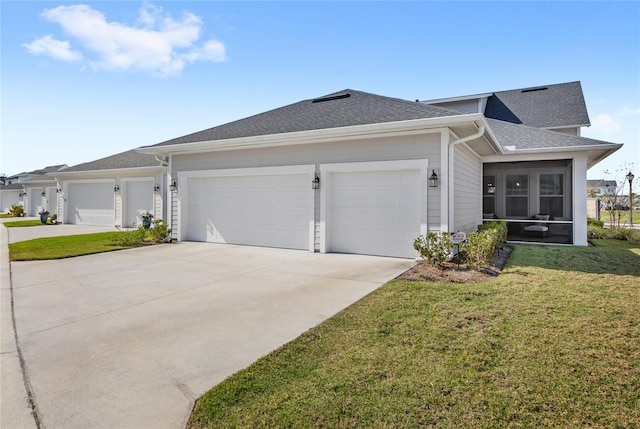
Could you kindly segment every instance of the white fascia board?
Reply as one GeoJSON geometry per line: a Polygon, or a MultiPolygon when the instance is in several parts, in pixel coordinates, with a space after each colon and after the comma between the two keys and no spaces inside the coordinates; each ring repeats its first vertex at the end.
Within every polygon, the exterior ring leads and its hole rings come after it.
{"type": "Polygon", "coordinates": [[[622,144],[603,144],[601,145],[595,145],[573,146],[562,147],[540,148],[529,148],[517,149],[517,147],[515,151],[505,152],[509,154],[543,153],[568,152],[582,151],[601,150],[605,150],[613,152],[617,150],[623,146],[622,144]]]}
{"type": "Polygon", "coordinates": [[[435,118],[430,118],[343,127],[313,130],[230,139],[198,142],[159,146],[151,146],[136,148],[138,152],[148,154],[182,154],[198,152],[271,147],[293,145],[312,144],[338,140],[349,140],[373,137],[411,135],[427,132],[436,132],[450,125],[473,122],[483,120],[484,116],[480,113],[468,114],[435,118]]]}
{"type": "Polygon", "coordinates": [[[151,166],[147,167],[127,168],[114,169],[96,170],[72,171],[62,171],[46,174],[58,178],[74,177],[83,175],[97,177],[108,175],[132,175],[143,174],[152,172],[163,173],[167,170],[167,167],[155,166],[151,166]]]}
{"type": "Polygon", "coordinates": [[[590,124],[588,123],[584,124],[572,125],[568,125],[549,127],[543,127],[539,129],[548,130],[553,130],[560,129],[573,128],[590,127],[590,124]]]}
{"type": "Polygon", "coordinates": [[[584,146],[564,147],[541,149],[522,149],[504,153],[503,155],[498,155],[484,156],[482,159],[484,163],[492,163],[520,161],[539,161],[546,160],[569,159],[581,156],[585,156],[585,153],[594,152],[602,152],[602,155],[592,159],[589,156],[589,166],[593,165],[611,154],[620,148],[622,144],[614,145],[600,145],[584,146]]]}

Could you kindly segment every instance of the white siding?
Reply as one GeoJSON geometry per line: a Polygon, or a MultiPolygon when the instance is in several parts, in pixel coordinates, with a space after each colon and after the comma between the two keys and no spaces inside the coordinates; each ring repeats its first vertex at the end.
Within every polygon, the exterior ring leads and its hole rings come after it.
{"type": "Polygon", "coordinates": [[[451,231],[464,231],[475,230],[481,220],[482,194],[482,164],[481,159],[467,146],[462,144],[455,147],[454,152],[454,169],[453,173],[454,187],[454,224],[451,231]]]}
{"type": "MultiPolygon", "coordinates": [[[[429,159],[429,171],[440,169],[440,156],[441,134],[438,129],[431,133],[418,135],[331,142],[314,144],[275,147],[260,149],[250,149],[179,155],[172,155],[172,177],[177,177],[177,172],[248,167],[281,166],[334,163],[386,161],[395,160],[429,159]]],[[[440,225],[440,188],[429,188],[428,224],[429,230],[437,230],[440,225]]],[[[174,195],[173,210],[173,219],[177,219],[177,211],[179,195],[174,195]]]]}

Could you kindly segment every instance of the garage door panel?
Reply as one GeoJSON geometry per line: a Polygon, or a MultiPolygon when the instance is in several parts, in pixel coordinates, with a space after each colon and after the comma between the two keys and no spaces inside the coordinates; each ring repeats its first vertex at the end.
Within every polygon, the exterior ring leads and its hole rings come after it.
{"type": "Polygon", "coordinates": [[[69,184],[67,192],[67,209],[66,222],[73,224],[99,225],[110,226],[114,225],[115,221],[114,199],[113,192],[113,183],[107,182],[99,183],[83,183],[69,184]]]}
{"type": "Polygon", "coordinates": [[[264,174],[242,176],[197,177],[188,179],[188,198],[189,204],[186,229],[186,239],[190,240],[302,249],[309,249],[309,221],[312,212],[308,174],[264,174]],[[205,218],[211,227],[207,231],[199,226],[205,218]]]}
{"type": "Polygon", "coordinates": [[[413,241],[420,233],[420,195],[421,189],[420,170],[384,170],[365,172],[336,172],[331,174],[330,228],[331,234],[330,250],[335,252],[356,253],[386,256],[407,257],[414,257],[413,241]]]}

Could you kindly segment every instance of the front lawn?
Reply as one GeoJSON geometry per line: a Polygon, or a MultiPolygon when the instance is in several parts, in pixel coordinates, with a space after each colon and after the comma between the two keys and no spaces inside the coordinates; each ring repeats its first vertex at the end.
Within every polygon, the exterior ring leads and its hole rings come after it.
{"type": "Polygon", "coordinates": [[[12,227],[27,227],[38,226],[43,225],[41,221],[39,220],[21,220],[17,221],[5,222],[1,224],[9,228],[12,227]]]}
{"type": "Polygon", "coordinates": [[[114,238],[117,232],[106,232],[100,233],[41,238],[18,242],[9,244],[10,261],[59,259],[78,256],[130,248],[135,246],[118,245],[114,244],[114,238]]]}
{"type": "Polygon", "coordinates": [[[493,281],[476,284],[427,283],[393,280],[337,315],[216,386],[198,401],[187,427],[191,428],[354,427],[396,428],[443,427],[451,428],[554,427],[640,427],[640,248],[640,243],[597,240],[594,248],[516,245],[508,265],[501,275],[493,281]]]}

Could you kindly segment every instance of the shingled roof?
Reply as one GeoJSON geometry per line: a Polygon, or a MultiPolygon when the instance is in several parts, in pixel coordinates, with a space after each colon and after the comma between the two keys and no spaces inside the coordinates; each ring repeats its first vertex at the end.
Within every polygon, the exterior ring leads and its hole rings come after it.
{"type": "Polygon", "coordinates": [[[60,173],[89,171],[106,170],[122,169],[146,167],[160,167],[161,163],[157,160],[156,160],[154,155],[143,154],[138,152],[135,150],[131,150],[113,155],[93,161],[76,165],[60,171],[60,173]]]}
{"type": "Polygon", "coordinates": [[[488,98],[486,107],[484,112],[486,117],[523,125],[540,128],[553,128],[591,125],[588,115],[580,81],[558,84],[496,92],[488,98]]]}
{"type": "Polygon", "coordinates": [[[170,145],[277,134],[390,122],[461,115],[461,113],[453,110],[395,98],[387,97],[350,89],[344,90],[314,99],[309,99],[232,122],[160,143],[154,146],[170,145]]]}
{"type": "Polygon", "coordinates": [[[497,139],[503,147],[514,146],[518,149],[536,149],[559,148],[582,147],[602,145],[615,145],[614,143],[566,134],[523,125],[518,125],[495,119],[487,118],[487,122],[497,139]]]}

